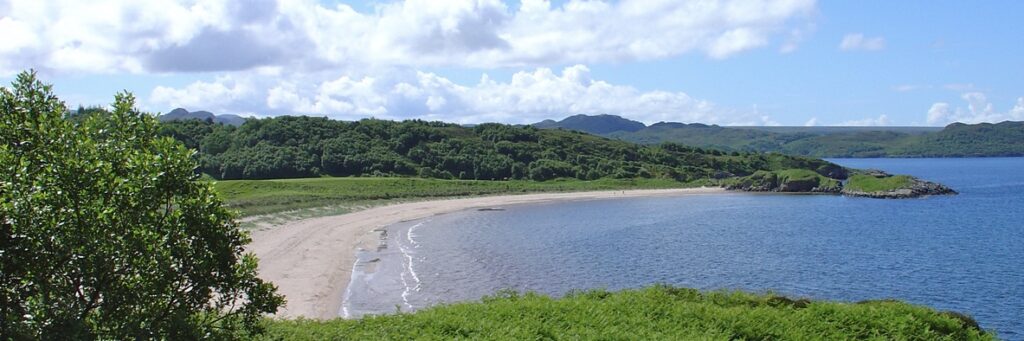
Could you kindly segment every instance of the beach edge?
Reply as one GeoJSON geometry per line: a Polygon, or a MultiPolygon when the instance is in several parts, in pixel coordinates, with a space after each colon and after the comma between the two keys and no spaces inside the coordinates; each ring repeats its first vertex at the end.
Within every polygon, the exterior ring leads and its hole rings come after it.
{"type": "Polygon", "coordinates": [[[381,206],[344,214],[297,220],[269,228],[259,229],[251,232],[252,241],[246,247],[246,251],[255,254],[259,259],[259,277],[278,286],[278,292],[286,296],[287,303],[275,316],[279,318],[294,318],[331,319],[340,317],[345,293],[351,281],[359,250],[373,250],[379,245],[384,228],[397,223],[471,209],[561,201],[717,194],[731,193],[720,187],[685,188],[543,193],[488,196],[423,201],[381,206]]]}

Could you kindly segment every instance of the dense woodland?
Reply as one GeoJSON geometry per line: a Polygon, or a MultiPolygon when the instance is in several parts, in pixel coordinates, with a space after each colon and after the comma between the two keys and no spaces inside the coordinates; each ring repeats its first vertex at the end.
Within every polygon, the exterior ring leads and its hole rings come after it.
{"type": "Polygon", "coordinates": [[[667,178],[683,181],[747,175],[759,170],[808,169],[833,177],[846,176],[842,167],[821,160],[773,154],[738,152],[729,153],[674,144],[642,145],[595,136],[584,133],[499,124],[485,124],[469,127],[446,123],[414,120],[400,122],[370,119],[352,122],[313,117],[283,116],[263,119],[250,119],[238,127],[199,120],[184,120],[161,123],[160,133],[182,141],[188,147],[197,150],[201,172],[218,179],[255,179],[330,176],[415,176],[427,178],[496,180],[515,179],[547,180],[558,178],[575,178],[589,180],[604,178],[667,178]]]}

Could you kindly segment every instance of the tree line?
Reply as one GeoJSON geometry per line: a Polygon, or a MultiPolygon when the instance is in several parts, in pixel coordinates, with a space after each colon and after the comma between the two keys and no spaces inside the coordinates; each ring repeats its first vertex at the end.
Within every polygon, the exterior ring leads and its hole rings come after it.
{"type": "Polygon", "coordinates": [[[490,123],[467,127],[449,123],[416,120],[396,121],[373,119],[342,121],[319,117],[281,116],[272,118],[252,119],[238,127],[199,120],[186,120],[161,123],[160,134],[172,137],[198,152],[199,171],[217,179],[260,179],[329,176],[402,176],[447,179],[504,180],[520,179],[542,181],[558,178],[589,180],[604,178],[669,178],[684,182],[702,179],[749,175],[758,170],[811,169],[823,174],[836,173],[841,167],[819,159],[747,152],[725,152],[670,143],[643,145],[610,139],[573,131],[545,130],[532,127],[490,123]]]}

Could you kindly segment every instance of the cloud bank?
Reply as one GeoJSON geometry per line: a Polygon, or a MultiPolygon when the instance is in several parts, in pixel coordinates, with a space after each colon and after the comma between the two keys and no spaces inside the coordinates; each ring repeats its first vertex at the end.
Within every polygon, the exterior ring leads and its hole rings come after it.
{"type": "Polygon", "coordinates": [[[207,78],[181,87],[156,86],[143,102],[149,109],[160,111],[175,107],[259,115],[306,114],[348,119],[372,117],[397,119],[420,118],[470,123],[489,121],[521,123],[574,114],[617,114],[649,122],[664,120],[767,125],[772,119],[754,110],[724,109],[681,92],[645,91],[592,79],[586,64],[615,63],[662,59],[685,54],[699,54],[711,59],[723,59],[753,49],[780,44],[783,51],[794,51],[815,9],[815,0],[758,0],[684,1],[652,0],[597,1],[571,0],[559,5],[539,0],[506,3],[498,0],[408,0],[372,4],[372,9],[357,10],[349,5],[303,0],[202,1],[60,0],[10,0],[0,13],[0,30],[11,39],[0,40],[0,73],[9,74],[32,67],[46,74],[191,74],[207,78]],[[477,84],[461,85],[422,69],[448,67],[481,71],[484,76],[477,84]],[[519,69],[509,81],[499,82],[486,77],[485,69],[519,69]],[[548,65],[572,65],[556,73],[548,65]]]}
{"type": "Polygon", "coordinates": [[[143,73],[247,70],[259,67],[276,66],[309,71],[349,65],[442,66],[485,68],[650,60],[694,52],[718,59],[770,44],[774,36],[788,32],[786,25],[810,16],[815,6],[814,0],[741,0],[701,1],[629,0],[614,2],[573,0],[555,7],[547,1],[525,0],[512,5],[496,0],[410,0],[378,4],[372,13],[360,12],[343,3],[331,6],[310,0],[195,1],[69,0],[11,0],[0,20],[0,30],[7,33],[0,43],[0,71],[10,73],[29,67],[62,72],[120,72],[143,73]]]}
{"type": "Polygon", "coordinates": [[[720,108],[708,101],[694,98],[682,92],[641,91],[631,87],[593,79],[589,69],[583,65],[573,65],[558,72],[544,67],[515,73],[507,83],[494,80],[484,74],[476,85],[461,85],[437,74],[407,69],[379,71],[356,77],[345,75],[317,78],[306,75],[288,75],[280,73],[254,74],[221,77],[209,82],[196,82],[181,88],[157,87],[148,98],[154,106],[171,107],[205,108],[220,112],[245,112],[263,115],[292,114],[327,115],[334,118],[347,120],[363,118],[448,120],[464,123],[494,122],[529,123],[576,114],[594,114],[611,113],[650,123],[662,121],[701,122],[721,124],[750,125],[778,124],[755,109],[743,110],[720,108]]]}
{"type": "Polygon", "coordinates": [[[509,3],[496,0],[408,0],[374,4],[372,10],[359,11],[346,4],[327,4],[311,0],[195,1],[158,0],[143,2],[123,0],[72,1],[12,0],[2,5],[0,29],[8,38],[0,41],[0,73],[9,74],[31,67],[49,74],[213,74],[213,78],[180,87],[156,87],[143,102],[153,109],[184,107],[232,113],[329,115],[338,118],[422,118],[466,122],[496,121],[521,123],[572,114],[617,114],[652,122],[664,120],[759,124],[772,121],[755,110],[722,109],[681,92],[646,91],[592,79],[586,64],[654,60],[692,53],[716,60],[783,41],[783,50],[793,51],[802,33],[790,27],[814,14],[814,0],[739,0],[703,1],[628,0],[615,2],[571,0],[555,7],[549,1],[531,0],[509,3]],[[459,85],[439,75],[419,70],[436,66],[477,69],[520,68],[508,82],[497,82],[485,76],[475,85],[459,85]],[[547,65],[573,65],[556,74],[547,65]]]}
{"type": "Polygon", "coordinates": [[[993,105],[982,92],[969,92],[961,95],[961,97],[967,104],[967,108],[960,107],[956,107],[945,102],[934,103],[927,112],[927,123],[930,125],[946,125],[955,122],[966,123],[971,124],[985,122],[995,123],[1009,120],[1012,121],[1024,121],[1024,97],[1017,98],[1016,102],[1012,109],[1006,112],[999,112],[995,110],[993,105]]]}

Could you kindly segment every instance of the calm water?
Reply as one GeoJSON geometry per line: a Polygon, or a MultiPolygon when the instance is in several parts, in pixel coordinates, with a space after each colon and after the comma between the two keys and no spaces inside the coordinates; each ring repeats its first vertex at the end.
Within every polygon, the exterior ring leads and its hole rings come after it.
{"type": "Polygon", "coordinates": [[[739,289],[824,299],[853,301],[869,299],[892,298],[970,314],[1005,339],[1024,340],[1024,158],[997,158],[989,159],[841,159],[834,162],[857,168],[876,168],[937,181],[957,189],[962,195],[908,200],[886,200],[814,195],[764,195],[736,194],[600,200],[505,207],[505,211],[466,211],[389,227],[389,250],[364,254],[345,306],[345,315],[409,310],[442,302],[477,299],[501,289],[531,290],[559,296],[572,289],[600,288],[619,289],[662,283],[704,289],[739,289]]]}

